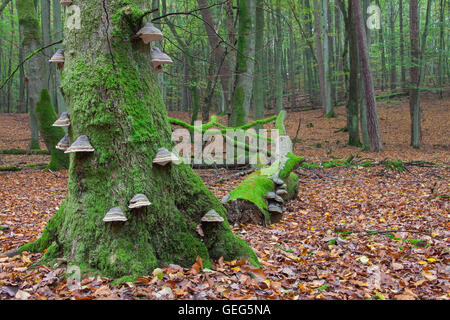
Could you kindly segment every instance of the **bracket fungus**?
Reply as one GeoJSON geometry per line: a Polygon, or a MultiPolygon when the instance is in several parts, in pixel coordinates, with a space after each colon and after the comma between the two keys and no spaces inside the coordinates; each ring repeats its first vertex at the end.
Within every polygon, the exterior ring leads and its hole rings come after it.
{"type": "Polygon", "coordinates": [[[66,127],[70,126],[70,114],[67,112],[62,112],[59,118],[54,122],[52,126],[59,127],[66,127]]]}
{"type": "Polygon", "coordinates": [[[157,28],[150,22],[147,22],[144,26],[144,27],[140,29],[136,35],[141,38],[144,43],[147,44],[151,42],[152,41],[158,41],[162,39],[163,35],[161,31],[157,28]]]}
{"type": "Polygon", "coordinates": [[[76,141],[65,151],[65,153],[69,153],[88,152],[94,152],[95,150],[90,143],[88,137],[85,135],[81,135],[83,136],[78,137],[76,141]]]}
{"type": "Polygon", "coordinates": [[[171,58],[157,47],[153,47],[151,51],[151,57],[152,57],[151,61],[155,72],[159,73],[163,71],[162,66],[164,64],[172,64],[173,62],[171,58]]]}
{"type": "Polygon", "coordinates": [[[276,192],[276,196],[277,195],[281,197],[284,197],[288,195],[288,192],[284,189],[280,189],[282,188],[278,189],[276,192]]]}
{"type": "Polygon", "coordinates": [[[58,49],[55,53],[49,60],[49,62],[58,64],[57,65],[58,69],[62,69],[63,66],[65,61],[64,50],[62,49],[58,49]]]}
{"type": "Polygon", "coordinates": [[[58,144],[54,147],[59,150],[66,151],[70,146],[70,141],[69,136],[67,133],[58,143],[58,144]]]}
{"type": "Polygon", "coordinates": [[[163,166],[167,165],[166,164],[179,161],[179,159],[174,153],[169,151],[165,148],[159,148],[157,152],[155,158],[153,159],[153,163],[163,166]]]}
{"type": "Polygon", "coordinates": [[[210,222],[216,222],[221,223],[219,222],[224,222],[224,219],[213,209],[209,211],[202,217],[201,222],[209,223],[210,222]]]}
{"type": "Polygon", "coordinates": [[[72,0],[61,0],[60,3],[62,6],[70,6],[72,4],[72,0]]]}
{"type": "Polygon", "coordinates": [[[276,194],[274,192],[270,192],[266,194],[266,198],[268,199],[272,199],[271,200],[276,198],[276,194]]]}
{"type": "Polygon", "coordinates": [[[283,213],[282,209],[279,205],[271,203],[268,207],[268,211],[271,213],[277,214],[281,214],[283,213]]]}
{"type": "Polygon", "coordinates": [[[139,208],[151,205],[151,204],[147,197],[143,194],[136,194],[130,201],[129,207],[130,209],[139,208]]]}
{"type": "Polygon", "coordinates": [[[284,181],[281,179],[275,176],[272,178],[272,180],[275,184],[279,186],[284,184],[284,181]]]}
{"type": "Polygon", "coordinates": [[[118,207],[113,207],[115,208],[111,208],[106,214],[103,219],[103,222],[124,222],[128,220],[122,210],[118,207]]]}
{"type": "Polygon", "coordinates": [[[282,197],[278,195],[277,194],[275,198],[274,199],[274,200],[279,203],[284,204],[284,201],[282,197]]]}

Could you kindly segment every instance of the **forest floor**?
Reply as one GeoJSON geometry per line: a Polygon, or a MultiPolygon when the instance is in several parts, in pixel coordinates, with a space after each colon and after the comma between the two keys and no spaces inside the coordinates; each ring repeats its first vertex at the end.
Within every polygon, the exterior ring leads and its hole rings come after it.
{"type": "MultiPolygon", "coordinates": [[[[80,288],[71,291],[64,276],[67,267],[63,261],[52,268],[38,264],[41,253],[26,253],[10,258],[0,256],[0,299],[415,299],[450,299],[450,257],[448,249],[450,244],[449,185],[449,99],[441,101],[424,98],[424,149],[414,150],[409,147],[409,115],[407,99],[380,105],[379,113],[386,151],[380,154],[361,153],[360,158],[435,161],[438,165],[409,165],[404,173],[388,169],[382,165],[364,168],[358,166],[323,169],[297,169],[300,179],[300,190],[298,198],[289,202],[283,218],[280,222],[269,226],[242,225],[233,227],[235,234],[248,241],[258,256],[262,265],[261,269],[254,268],[245,261],[216,261],[210,270],[203,270],[200,259],[189,269],[171,265],[154,274],[139,278],[136,282],[114,286],[111,279],[84,275],[80,288]]],[[[31,168],[14,172],[0,170],[0,252],[15,248],[38,237],[47,223],[65,198],[67,190],[67,171],[52,172],[31,168]]],[[[345,146],[346,134],[333,132],[345,126],[345,108],[337,108],[339,118],[328,120],[323,118],[318,110],[290,113],[287,122],[289,136],[295,137],[299,120],[301,116],[300,140],[296,145],[295,153],[304,156],[310,161],[320,161],[335,157],[345,159],[351,154],[356,155],[360,149],[345,146]]],[[[0,115],[0,149],[17,149],[26,150],[29,133],[26,115],[0,115]]],[[[220,199],[246,177],[232,175],[237,171],[219,169],[196,170],[209,189],[220,199]]],[[[14,155],[0,154],[0,166],[42,164],[48,161],[48,155],[14,155]]],[[[171,116],[183,119],[187,114],[172,113],[171,116]]]]}

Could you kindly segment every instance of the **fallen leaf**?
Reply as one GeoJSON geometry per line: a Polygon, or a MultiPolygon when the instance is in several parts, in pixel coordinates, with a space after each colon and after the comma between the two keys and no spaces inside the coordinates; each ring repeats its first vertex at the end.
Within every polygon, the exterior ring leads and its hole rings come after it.
{"type": "Polygon", "coordinates": [[[28,299],[31,295],[27,292],[22,290],[18,290],[16,294],[15,293],[15,298],[19,300],[28,300],[28,299]]]}

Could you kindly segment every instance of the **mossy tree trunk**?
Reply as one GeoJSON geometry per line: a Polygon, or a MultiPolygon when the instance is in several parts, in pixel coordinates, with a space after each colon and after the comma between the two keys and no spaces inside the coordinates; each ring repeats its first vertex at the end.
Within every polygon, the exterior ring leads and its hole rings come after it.
{"type": "Polygon", "coordinates": [[[199,177],[186,164],[162,166],[151,164],[156,152],[161,147],[172,149],[171,130],[156,76],[150,63],[151,58],[149,47],[133,37],[142,25],[140,21],[144,12],[149,9],[145,0],[121,1],[105,1],[77,1],[81,14],[81,30],[66,30],[64,43],[66,55],[62,84],[66,101],[71,111],[71,124],[69,131],[71,142],[81,135],[87,135],[96,152],[71,154],[67,197],[38,240],[21,247],[20,251],[27,250],[38,251],[47,248],[42,260],[49,261],[62,256],[81,267],[93,268],[105,275],[115,278],[148,274],[156,267],[171,263],[190,267],[199,255],[207,267],[211,258],[246,259],[258,266],[257,257],[246,243],[232,233],[226,220],[213,228],[206,228],[202,238],[195,230],[206,212],[213,208],[225,218],[225,209],[216,198],[204,185],[199,177]],[[119,224],[105,224],[102,220],[108,209],[119,206],[126,215],[129,221],[119,224]],[[131,198],[138,193],[146,194],[152,204],[144,209],[129,211],[128,205],[131,198]]]}
{"type": "Polygon", "coordinates": [[[48,166],[49,170],[59,170],[69,167],[68,155],[62,151],[55,148],[58,143],[65,135],[65,131],[60,127],[53,127],[52,125],[57,119],[56,113],[52,104],[50,95],[48,89],[43,89],[41,92],[40,101],[36,105],[36,113],[38,120],[40,131],[47,148],[51,155],[51,160],[48,166]]]}
{"type": "Polygon", "coordinates": [[[249,0],[247,1],[239,1],[239,11],[238,9],[239,25],[238,50],[236,62],[236,72],[235,85],[231,101],[232,111],[229,125],[235,127],[243,125],[247,123],[252,93],[254,66],[255,44],[255,17],[256,13],[255,0],[249,0]]]}

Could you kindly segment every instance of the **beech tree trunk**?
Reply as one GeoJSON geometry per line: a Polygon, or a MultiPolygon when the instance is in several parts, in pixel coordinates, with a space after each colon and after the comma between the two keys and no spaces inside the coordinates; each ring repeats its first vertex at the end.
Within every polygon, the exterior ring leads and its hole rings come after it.
{"type": "Polygon", "coordinates": [[[370,67],[367,43],[367,39],[363,20],[361,6],[359,1],[354,1],[352,2],[355,25],[358,38],[358,44],[362,76],[364,85],[367,116],[367,125],[370,143],[370,150],[373,152],[378,152],[383,151],[377,113],[376,104],[373,81],[370,67]]]}
{"type": "Polygon", "coordinates": [[[255,37],[254,31],[255,29],[255,16],[256,12],[255,7],[255,0],[239,1],[239,26],[238,51],[236,61],[236,72],[235,87],[233,93],[231,107],[232,105],[231,126],[235,127],[247,124],[252,94],[254,67],[255,37]]]}
{"type": "MultiPolygon", "coordinates": [[[[40,99],[40,95],[41,91],[44,87],[44,83],[43,79],[45,72],[43,54],[39,54],[25,62],[25,86],[27,89],[29,109],[31,134],[30,145],[30,149],[39,149],[39,133],[38,122],[35,111],[36,104],[40,99]]],[[[17,8],[19,21],[22,31],[22,45],[25,57],[41,47],[41,36],[39,30],[39,23],[33,0],[18,0],[16,4],[17,8]]]]}
{"type": "Polygon", "coordinates": [[[339,5],[344,18],[346,34],[346,39],[348,39],[349,63],[349,85],[347,107],[347,127],[349,134],[348,144],[354,146],[361,146],[359,131],[359,96],[360,98],[358,82],[358,51],[357,36],[352,9],[352,0],[349,0],[348,10],[346,9],[344,1],[340,1],[339,5]]]}
{"type": "Polygon", "coordinates": [[[259,265],[256,255],[245,242],[233,234],[226,219],[224,208],[189,166],[172,164],[162,167],[152,163],[157,150],[162,147],[172,150],[171,131],[166,110],[151,62],[149,46],[138,39],[133,39],[136,31],[142,26],[140,18],[149,7],[147,0],[126,1],[89,1],[77,2],[81,10],[81,30],[65,30],[64,44],[66,55],[62,84],[67,105],[71,108],[70,142],[85,134],[96,151],[90,153],[71,153],[67,197],[38,240],[20,247],[20,251],[44,251],[43,262],[52,262],[58,257],[63,257],[82,268],[92,268],[109,277],[127,279],[150,273],[154,268],[172,263],[190,267],[200,255],[205,266],[210,265],[210,258],[219,259],[222,255],[226,260],[247,259],[255,265],[259,265]],[[204,214],[213,208],[226,220],[212,227],[204,228],[203,238],[196,230],[204,214]],[[112,207],[120,207],[129,221],[110,225],[101,220],[112,207]],[[145,193],[152,205],[136,211],[128,209],[130,200],[137,193],[145,193]]]}
{"type": "Polygon", "coordinates": [[[421,143],[421,113],[419,99],[419,92],[418,88],[420,79],[419,41],[418,0],[410,0],[410,38],[411,56],[412,64],[410,70],[410,79],[411,83],[410,96],[411,131],[411,145],[415,148],[419,148],[421,143]]]}
{"type": "Polygon", "coordinates": [[[254,120],[264,119],[264,109],[265,111],[264,98],[265,89],[263,72],[264,60],[264,0],[256,0],[256,17],[255,26],[256,30],[255,39],[255,58],[256,62],[255,65],[254,78],[253,91],[254,103],[253,110],[254,120]]]}
{"type": "Polygon", "coordinates": [[[218,69],[218,75],[220,79],[221,86],[224,94],[227,98],[225,101],[226,105],[226,109],[228,109],[229,98],[230,92],[230,69],[226,57],[227,53],[221,44],[221,40],[217,34],[215,30],[215,26],[211,12],[210,8],[208,8],[208,0],[197,0],[199,8],[204,8],[200,12],[204,21],[205,28],[208,38],[209,43],[214,55],[216,66],[218,69]]]}

